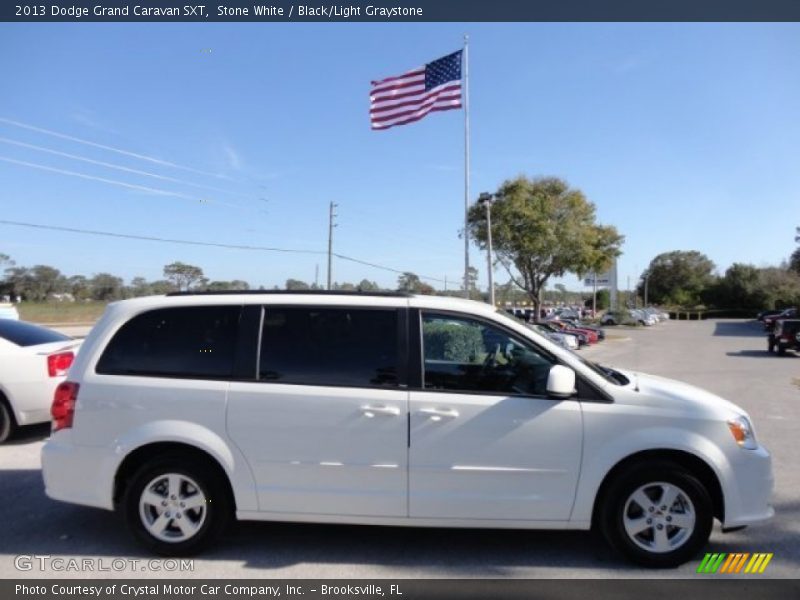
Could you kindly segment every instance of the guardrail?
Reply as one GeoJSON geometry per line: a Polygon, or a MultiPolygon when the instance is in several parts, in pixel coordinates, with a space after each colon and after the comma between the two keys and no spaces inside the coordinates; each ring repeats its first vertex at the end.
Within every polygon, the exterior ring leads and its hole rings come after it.
{"type": "Polygon", "coordinates": [[[710,318],[755,318],[756,309],[727,308],[719,309],[687,309],[681,308],[679,309],[671,309],[667,311],[670,315],[670,319],[677,320],[704,320],[710,318]]]}

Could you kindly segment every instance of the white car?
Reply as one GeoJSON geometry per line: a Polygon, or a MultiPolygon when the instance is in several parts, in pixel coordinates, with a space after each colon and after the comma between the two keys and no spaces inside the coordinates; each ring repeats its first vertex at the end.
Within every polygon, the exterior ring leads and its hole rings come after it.
{"type": "Polygon", "coordinates": [[[0,305],[0,319],[10,319],[19,320],[19,314],[17,309],[14,305],[10,303],[2,302],[0,305]]]}
{"type": "Polygon", "coordinates": [[[748,415],[738,406],[695,387],[667,379],[601,367],[561,347],[494,307],[462,299],[402,294],[249,292],[186,294],[133,299],[111,304],[90,334],[53,403],[53,433],[41,452],[46,494],[58,500],[121,512],[135,538],[152,550],[165,555],[193,554],[211,542],[230,519],[410,526],[601,530],[612,545],[633,560],[652,566],[674,566],[692,558],[706,543],[716,516],[725,531],[766,520],[775,513],[769,503],[773,482],[770,453],[757,441],[748,415]]]}
{"type": "Polygon", "coordinates": [[[29,323],[11,319],[0,319],[0,444],[14,434],[16,427],[49,421],[54,392],[56,388],[64,379],[81,342],[50,329],[29,323]]]}
{"type": "Polygon", "coordinates": [[[579,345],[578,338],[574,335],[571,334],[554,332],[540,325],[530,325],[534,330],[563,347],[571,350],[575,350],[579,349],[579,345]]]}

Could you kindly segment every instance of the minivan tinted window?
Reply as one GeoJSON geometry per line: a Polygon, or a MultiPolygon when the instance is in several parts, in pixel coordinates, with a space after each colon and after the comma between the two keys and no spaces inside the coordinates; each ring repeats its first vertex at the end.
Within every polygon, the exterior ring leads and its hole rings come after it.
{"type": "Polygon", "coordinates": [[[424,313],[422,321],[422,340],[424,363],[424,385],[425,389],[477,392],[498,394],[545,395],[549,370],[554,363],[553,359],[505,332],[484,322],[464,317],[424,313]]]}
{"type": "Polygon", "coordinates": [[[126,323],[116,334],[106,348],[97,365],[96,371],[101,374],[136,375],[209,379],[227,378],[232,374],[238,323],[241,310],[241,306],[212,306],[208,307],[178,307],[155,310],[138,315],[126,323]]]}
{"type": "Polygon", "coordinates": [[[398,385],[398,311],[394,309],[317,308],[309,307],[296,307],[278,308],[267,307],[265,311],[260,355],[259,376],[263,381],[295,384],[353,386],[359,387],[394,386],[398,385]]]}

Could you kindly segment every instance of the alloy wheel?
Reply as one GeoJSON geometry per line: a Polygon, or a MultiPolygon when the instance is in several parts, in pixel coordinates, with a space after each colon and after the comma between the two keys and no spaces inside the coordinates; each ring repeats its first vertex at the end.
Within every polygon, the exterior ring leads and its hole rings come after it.
{"type": "Polygon", "coordinates": [[[154,478],[143,488],[139,501],[139,513],[143,526],[154,538],[166,542],[175,543],[187,541],[196,535],[205,522],[208,512],[206,495],[197,483],[191,478],[183,474],[175,473],[165,473],[154,478]]]}
{"type": "Polygon", "coordinates": [[[653,482],[640,486],[629,496],[624,505],[623,520],[624,529],[631,541],[648,552],[663,553],[671,552],[684,545],[693,534],[696,522],[696,513],[694,505],[685,491],[673,483],[653,482]]]}

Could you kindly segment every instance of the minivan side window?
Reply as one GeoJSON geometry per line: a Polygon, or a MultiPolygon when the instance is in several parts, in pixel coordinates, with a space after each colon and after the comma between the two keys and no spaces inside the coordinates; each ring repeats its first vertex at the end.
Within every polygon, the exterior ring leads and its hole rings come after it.
{"type": "Polygon", "coordinates": [[[267,307],[265,309],[259,365],[259,377],[261,381],[293,384],[368,387],[395,387],[399,385],[398,311],[394,309],[319,308],[313,307],[267,307]]]}
{"type": "Polygon", "coordinates": [[[422,339],[424,363],[423,383],[425,389],[459,391],[514,395],[545,395],[549,371],[555,361],[500,329],[478,320],[463,317],[440,314],[424,313],[422,320],[422,339]]]}
{"type": "Polygon", "coordinates": [[[239,318],[241,311],[241,306],[204,306],[200,307],[177,307],[154,310],[136,316],[120,328],[108,345],[97,364],[96,370],[98,374],[210,379],[227,379],[232,375],[239,318]]]}

